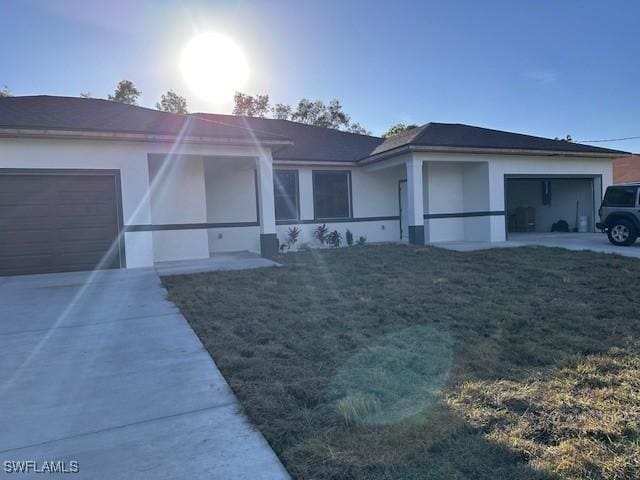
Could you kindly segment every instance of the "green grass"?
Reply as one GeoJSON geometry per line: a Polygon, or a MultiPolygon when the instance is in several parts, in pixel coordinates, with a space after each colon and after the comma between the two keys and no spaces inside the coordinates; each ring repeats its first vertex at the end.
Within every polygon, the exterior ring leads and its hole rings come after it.
{"type": "Polygon", "coordinates": [[[171,298],[181,309],[227,379],[253,423],[263,433],[294,478],[309,479],[625,479],[640,478],[640,261],[630,258],[546,248],[499,249],[470,253],[389,245],[293,253],[282,256],[283,268],[164,277],[171,298]]]}

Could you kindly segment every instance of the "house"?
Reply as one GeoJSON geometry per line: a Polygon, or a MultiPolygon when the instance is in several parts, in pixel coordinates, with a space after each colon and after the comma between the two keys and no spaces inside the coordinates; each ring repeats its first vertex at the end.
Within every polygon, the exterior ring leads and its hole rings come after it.
{"type": "Polygon", "coordinates": [[[301,241],[310,241],[317,224],[367,237],[369,242],[402,241],[418,244],[448,241],[502,241],[518,224],[518,216],[528,212],[527,231],[548,231],[555,220],[564,219],[573,226],[576,216],[587,216],[592,230],[603,189],[612,182],[612,159],[627,154],[619,151],[458,124],[430,123],[388,139],[347,133],[285,121],[209,114],[179,115],[98,99],[45,96],[0,98],[0,275],[35,273],[101,268],[146,267],[162,261],[205,258],[216,252],[251,250],[272,257],[290,226],[297,225],[302,231],[301,241]]]}
{"type": "Polygon", "coordinates": [[[640,181],[640,155],[634,155],[630,156],[626,156],[614,159],[613,164],[613,180],[614,184],[640,181]]]}

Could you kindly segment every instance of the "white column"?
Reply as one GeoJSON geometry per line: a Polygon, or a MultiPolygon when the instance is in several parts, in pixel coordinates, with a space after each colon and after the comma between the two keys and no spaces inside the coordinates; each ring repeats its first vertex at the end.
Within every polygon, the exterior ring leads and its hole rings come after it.
{"type": "Polygon", "coordinates": [[[278,241],[276,233],[274,195],[272,156],[270,150],[263,150],[256,160],[259,205],[260,237],[260,245],[261,255],[265,257],[272,257],[278,253],[278,241]]]}
{"type": "Polygon", "coordinates": [[[422,160],[417,160],[412,158],[406,162],[407,184],[407,199],[409,242],[413,244],[424,244],[424,224],[423,193],[423,177],[422,160]]]}
{"type": "Polygon", "coordinates": [[[256,158],[256,163],[258,186],[259,212],[260,230],[261,234],[276,234],[275,223],[275,215],[274,196],[272,159],[270,151],[265,151],[264,154],[256,158]]]}

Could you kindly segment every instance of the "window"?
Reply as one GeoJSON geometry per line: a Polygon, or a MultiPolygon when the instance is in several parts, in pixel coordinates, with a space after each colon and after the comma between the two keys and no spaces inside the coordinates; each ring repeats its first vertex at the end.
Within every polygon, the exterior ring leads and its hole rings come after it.
{"type": "Polygon", "coordinates": [[[603,204],[606,206],[627,207],[632,207],[635,205],[636,197],[636,187],[609,187],[606,192],[603,204]]]}
{"type": "Polygon", "coordinates": [[[349,218],[351,215],[351,177],[349,171],[313,171],[313,180],[314,216],[317,219],[332,219],[349,218]]]}
{"type": "Polygon", "coordinates": [[[299,216],[298,174],[297,170],[275,170],[273,175],[274,181],[274,192],[275,214],[276,221],[281,220],[297,220],[299,216]]]}

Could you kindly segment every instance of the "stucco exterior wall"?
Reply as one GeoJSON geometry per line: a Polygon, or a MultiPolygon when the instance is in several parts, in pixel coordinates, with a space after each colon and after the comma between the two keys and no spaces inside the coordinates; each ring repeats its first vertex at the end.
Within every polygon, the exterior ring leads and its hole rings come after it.
{"type": "MultiPolygon", "coordinates": [[[[138,142],[1,138],[0,143],[0,168],[69,169],[112,169],[120,172],[124,226],[144,227],[124,233],[127,267],[151,266],[155,261],[207,257],[210,252],[240,250],[258,251],[260,230],[256,209],[256,157],[265,153],[251,147],[184,145],[138,142]],[[157,226],[188,223],[223,225],[185,230],[158,229],[157,226]],[[163,162],[167,156],[171,159],[164,169],[163,162]]],[[[425,216],[452,214],[447,218],[425,218],[426,242],[505,240],[505,218],[504,183],[505,175],[591,175],[601,181],[603,190],[612,183],[612,160],[572,157],[415,153],[412,158],[423,160],[423,203],[425,216]],[[465,216],[460,214],[484,211],[495,214],[481,216],[465,216]]],[[[312,230],[323,221],[314,220],[312,170],[351,170],[353,219],[326,223],[330,229],[337,229],[344,237],[347,228],[356,236],[366,236],[368,242],[400,241],[398,181],[408,178],[403,160],[370,167],[319,166],[274,164],[274,169],[298,169],[301,242],[312,242],[312,230]]],[[[278,224],[276,229],[279,240],[284,241],[290,224],[278,224]]]]}
{"type": "MultiPolygon", "coordinates": [[[[276,162],[273,170],[282,169],[297,170],[299,185],[300,223],[295,224],[302,232],[298,243],[318,244],[313,238],[313,230],[319,225],[325,223],[330,230],[339,230],[346,245],[346,230],[349,229],[355,237],[362,236],[366,237],[368,242],[378,242],[399,241],[399,209],[398,182],[405,177],[404,167],[400,166],[378,171],[369,171],[356,167],[324,166],[302,166],[280,165],[276,162]],[[351,171],[353,219],[343,221],[323,222],[314,220],[313,197],[313,170],[351,171]]],[[[281,243],[287,239],[287,232],[294,222],[277,225],[277,234],[281,243]]]]}
{"type": "MultiPolygon", "coordinates": [[[[120,171],[123,219],[124,226],[147,226],[162,224],[207,222],[207,210],[204,165],[202,156],[221,158],[254,158],[264,153],[256,147],[191,145],[176,145],[165,143],[62,139],[0,138],[0,168],[41,169],[106,169],[120,171]],[[172,168],[163,170],[160,176],[159,160],[154,155],[171,156],[174,164],[172,168]],[[157,180],[158,187],[152,195],[149,186],[151,180],[157,180]],[[175,160],[181,155],[188,155],[181,160],[175,160]]],[[[152,266],[155,261],[209,256],[209,237],[206,229],[171,231],[129,231],[123,233],[127,268],[152,266]]]]}
{"type": "Polygon", "coordinates": [[[232,159],[222,160],[215,158],[205,158],[204,163],[206,198],[206,222],[210,224],[224,224],[251,223],[256,225],[250,226],[222,227],[218,226],[207,231],[209,252],[226,252],[244,250],[259,252],[259,236],[257,196],[256,187],[256,171],[253,159],[232,159]]]}
{"type": "MultiPolygon", "coordinates": [[[[602,182],[602,192],[612,183],[612,159],[600,158],[548,156],[502,155],[457,154],[414,153],[415,158],[439,165],[451,163],[449,171],[438,166],[434,169],[428,166],[426,170],[426,179],[430,189],[436,187],[441,194],[440,186],[448,183],[453,191],[459,191],[458,182],[461,182],[464,193],[471,191],[466,202],[462,196],[463,212],[483,210],[476,206],[476,202],[489,212],[501,212],[505,210],[504,184],[505,175],[534,175],[547,176],[560,175],[590,176],[597,177],[597,183],[602,182]],[[462,175],[457,177],[455,164],[464,164],[462,175]]],[[[464,217],[462,234],[458,223],[453,219],[442,219],[425,221],[425,230],[429,231],[428,241],[456,241],[462,239],[469,241],[504,241],[506,237],[505,215],[493,215],[482,217],[464,217]]],[[[441,204],[431,203],[439,196],[429,191],[425,200],[425,214],[440,213],[441,204]]],[[[452,200],[451,206],[459,207],[458,200],[452,200]]],[[[600,196],[600,188],[596,188],[596,195],[600,196]]],[[[596,204],[601,199],[597,197],[596,204]]]]}
{"type": "MultiPolygon", "coordinates": [[[[202,157],[189,157],[174,155],[172,156],[151,156],[148,160],[149,166],[151,219],[152,225],[163,225],[193,223],[207,223],[207,210],[204,169],[202,157]]],[[[207,230],[202,229],[191,230],[159,230],[153,232],[154,261],[166,261],[184,259],[208,258],[209,254],[207,230]]]]}

